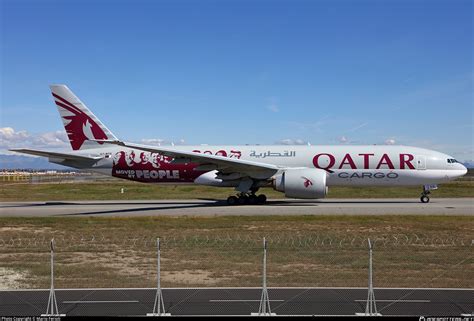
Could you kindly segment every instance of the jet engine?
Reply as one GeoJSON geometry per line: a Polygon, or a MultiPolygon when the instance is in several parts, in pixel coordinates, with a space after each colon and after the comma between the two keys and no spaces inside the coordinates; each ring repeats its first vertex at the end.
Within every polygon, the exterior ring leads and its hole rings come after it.
{"type": "Polygon", "coordinates": [[[327,172],[321,169],[316,169],[304,168],[302,169],[288,169],[281,174],[276,176],[273,181],[273,188],[278,191],[284,192],[286,197],[292,198],[309,199],[314,199],[323,198],[327,195],[328,189],[326,185],[327,172]]]}

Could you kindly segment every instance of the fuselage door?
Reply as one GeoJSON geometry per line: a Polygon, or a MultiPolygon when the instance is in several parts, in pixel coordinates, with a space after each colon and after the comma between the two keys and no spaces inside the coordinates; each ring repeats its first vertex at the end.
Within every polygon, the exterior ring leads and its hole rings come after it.
{"type": "Polygon", "coordinates": [[[416,157],[416,161],[417,169],[420,170],[426,170],[426,156],[422,155],[417,155],[416,157]]]}

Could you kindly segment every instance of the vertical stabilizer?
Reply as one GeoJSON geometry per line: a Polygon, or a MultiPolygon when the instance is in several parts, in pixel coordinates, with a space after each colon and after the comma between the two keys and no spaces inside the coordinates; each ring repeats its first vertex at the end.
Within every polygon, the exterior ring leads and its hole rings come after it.
{"type": "Polygon", "coordinates": [[[51,85],[50,88],[62,120],[72,148],[74,150],[97,148],[103,145],[103,143],[92,141],[90,140],[117,140],[116,136],[107,128],[67,86],[63,85],[51,85]]]}

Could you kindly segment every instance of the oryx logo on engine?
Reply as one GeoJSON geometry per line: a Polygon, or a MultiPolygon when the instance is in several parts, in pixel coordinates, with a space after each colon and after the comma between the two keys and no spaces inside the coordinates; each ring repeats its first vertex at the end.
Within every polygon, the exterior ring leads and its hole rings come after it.
{"type": "Polygon", "coordinates": [[[303,183],[305,188],[307,188],[313,185],[313,182],[309,179],[303,176],[301,177],[304,181],[304,183],[303,183]]]}

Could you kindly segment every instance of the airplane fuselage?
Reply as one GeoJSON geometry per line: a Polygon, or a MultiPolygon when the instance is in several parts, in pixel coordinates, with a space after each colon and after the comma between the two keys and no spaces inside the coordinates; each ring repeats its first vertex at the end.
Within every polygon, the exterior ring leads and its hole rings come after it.
{"type": "MultiPolygon", "coordinates": [[[[328,173],[327,186],[401,186],[439,184],[452,180],[465,174],[467,169],[461,164],[452,161],[451,156],[435,151],[415,147],[382,145],[340,146],[319,145],[311,146],[246,145],[242,146],[213,146],[201,145],[197,146],[179,146],[180,150],[246,160],[276,165],[282,168],[320,168],[328,173]]],[[[102,156],[103,158],[91,167],[86,167],[82,164],[64,164],[71,166],[98,172],[120,178],[149,183],[193,183],[217,186],[234,186],[233,182],[242,177],[216,179],[212,166],[206,169],[194,163],[174,163],[172,158],[154,153],[117,146],[111,146],[79,151],[75,153],[91,156],[102,156]]]]}

